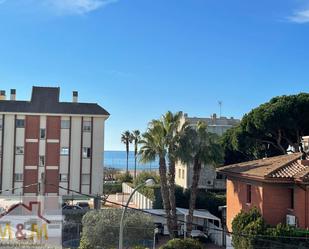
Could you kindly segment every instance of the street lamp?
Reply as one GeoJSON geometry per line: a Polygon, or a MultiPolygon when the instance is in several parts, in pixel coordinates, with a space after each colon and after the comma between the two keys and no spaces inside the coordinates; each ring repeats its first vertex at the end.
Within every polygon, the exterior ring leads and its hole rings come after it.
{"type": "Polygon", "coordinates": [[[140,184],[137,186],[136,187],[130,195],[126,204],[123,210],[120,222],[119,242],[119,249],[123,249],[123,238],[124,222],[124,218],[128,207],[130,202],[133,197],[134,194],[141,188],[145,186],[153,186],[155,183],[154,179],[147,179],[144,183],[140,184]]]}

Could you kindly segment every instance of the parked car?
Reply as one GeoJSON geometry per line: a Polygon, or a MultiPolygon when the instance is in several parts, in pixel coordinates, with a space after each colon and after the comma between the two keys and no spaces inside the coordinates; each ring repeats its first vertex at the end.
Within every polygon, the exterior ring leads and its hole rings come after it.
{"type": "Polygon", "coordinates": [[[90,209],[90,206],[88,202],[78,202],[77,205],[78,206],[82,208],[83,209],[88,209],[86,210],[90,209]]]}
{"type": "Polygon", "coordinates": [[[208,236],[203,232],[199,230],[192,230],[191,233],[191,237],[194,238],[208,238],[208,236]]]}
{"type": "Polygon", "coordinates": [[[65,205],[61,208],[64,210],[82,210],[82,208],[80,206],[76,205],[65,205]]]}

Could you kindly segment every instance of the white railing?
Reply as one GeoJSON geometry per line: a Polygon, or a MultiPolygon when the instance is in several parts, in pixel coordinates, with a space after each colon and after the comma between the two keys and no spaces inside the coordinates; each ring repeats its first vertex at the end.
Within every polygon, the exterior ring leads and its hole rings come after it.
{"type": "MultiPolygon", "coordinates": [[[[133,199],[133,203],[137,208],[142,209],[152,209],[153,207],[153,201],[152,201],[148,198],[142,194],[138,192],[136,192],[133,196],[132,201],[133,199]]],[[[130,194],[132,193],[134,189],[127,184],[126,183],[122,183],[122,192],[126,194],[130,194]]]]}

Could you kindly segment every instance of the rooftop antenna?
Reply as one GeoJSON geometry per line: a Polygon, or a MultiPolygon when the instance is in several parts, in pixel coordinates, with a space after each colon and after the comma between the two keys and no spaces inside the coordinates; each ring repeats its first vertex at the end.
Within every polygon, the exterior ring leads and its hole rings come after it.
{"type": "Polygon", "coordinates": [[[220,110],[220,117],[221,119],[222,110],[222,106],[223,102],[222,101],[218,101],[219,106],[220,110]]]}

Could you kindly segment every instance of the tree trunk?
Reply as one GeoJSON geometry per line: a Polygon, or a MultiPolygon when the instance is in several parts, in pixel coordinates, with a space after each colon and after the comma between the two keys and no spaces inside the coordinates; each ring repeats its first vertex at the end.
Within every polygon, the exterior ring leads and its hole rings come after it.
{"type": "Polygon", "coordinates": [[[173,234],[172,232],[173,230],[171,220],[171,208],[169,199],[169,190],[167,182],[167,177],[166,172],[167,174],[166,165],[166,161],[164,157],[159,159],[159,171],[160,177],[161,193],[163,204],[164,209],[166,213],[166,217],[168,230],[171,238],[173,234]]]}
{"type": "Polygon", "coordinates": [[[135,157],[134,166],[134,179],[136,179],[137,169],[137,162],[138,148],[137,142],[135,140],[135,148],[134,153],[135,157]]]}
{"type": "Polygon", "coordinates": [[[169,197],[171,209],[171,221],[173,229],[173,238],[178,237],[178,230],[177,213],[176,208],[175,189],[175,161],[172,159],[170,159],[169,162],[169,197]]]}
{"type": "Polygon", "coordinates": [[[137,156],[135,153],[135,157],[134,168],[134,179],[136,179],[136,175],[137,171],[136,173],[137,169],[137,156]]]}
{"type": "Polygon", "coordinates": [[[193,167],[193,171],[192,184],[190,193],[189,212],[187,219],[187,234],[190,235],[192,230],[193,216],[194,210],[196,206],[196,201],[197,197],[198,187],[200,177],[201,169],[201,164],[197,158],[195,158],[194,161],[193,167]]]}
{"type": "Polygon", "coordinates": [[[129,153],[129,144],[127,141],[126,146],[126,152],[127,156],[126,154],[127,158],[126,171],[127,174],[129,172],[128,169],[129,153]]]}
{"type": "Polygon", "coordinates": [[[276,140],[277,144],[279,148],[282,152],[283,154],[287,154],[286,148],[285,150],[281,143],[282,139],[282,132],[280,128],[278,131],[278,136],[276,140]]]}

